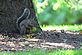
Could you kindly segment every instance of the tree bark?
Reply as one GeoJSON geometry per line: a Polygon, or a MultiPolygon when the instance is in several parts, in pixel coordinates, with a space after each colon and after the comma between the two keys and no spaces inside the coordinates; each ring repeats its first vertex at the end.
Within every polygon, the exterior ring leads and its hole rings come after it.
{"type": "Polygon", "coordinates": [[[26,7],[30,9],[30,14],[31,14],[29,19],[33,19],[38,23],[36,25],[38,26],[36,26],[38,30],[42,30],[41,29],[36,18],[36,14],[34,8],[34,6],[32,0],[0,0],[0,33],[18,33],[19,35],[19,32],[16,27],[16,22],[18,15],[19,17],[22,12],[22,10],[25,6],[26,7]]]}

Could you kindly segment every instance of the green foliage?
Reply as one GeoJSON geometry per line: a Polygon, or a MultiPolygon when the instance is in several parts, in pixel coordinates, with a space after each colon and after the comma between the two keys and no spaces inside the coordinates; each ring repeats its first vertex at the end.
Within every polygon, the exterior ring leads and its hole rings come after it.
{"type": "Polygon", "coordinates": [[[82,2],[81,0],[72,0],[74,1],[70,0],[36,0],[34,1],[36,6],[37,11],[38,19],[40,22],[40,24],[45,25],[43,24],[47,25],[52,24],[52,25],[55,24],[59,25],[60,24],[73,24],[79,22],[76,20],[81,19],[80,17],[82,16],[82,12],[81,9],[82,11],[82,6],[81,2],[82,2]]]}

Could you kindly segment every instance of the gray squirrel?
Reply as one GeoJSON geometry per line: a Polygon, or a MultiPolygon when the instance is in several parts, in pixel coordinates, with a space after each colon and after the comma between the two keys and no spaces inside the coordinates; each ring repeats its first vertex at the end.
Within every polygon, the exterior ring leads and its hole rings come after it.
{"type": "Polygon", "coordinates": [[[20,24],[21,29],[20,30],[20,34],[26,34],[34,32],[32,30],[34,29],[35,32],[36,30],[36,22],[32,19],[25,20],[27,19],[23,20],[20,24]]]}
{"type": "Polygon", "coordinates": [[[22,14],[17,18],[16,24],[18,31],[19,29],[20,34],[24,34],[22,35],[32,32],[30,31],[34,29],[34,31],[35,33],[42,32],[42,30],[38,25],[38,24],[37,20],[33,19],[30,18],[29,15],[30,17],[30,12],[29,8],[24,8],[24,10],[22,14]],[[37,30],[36,31],[36,29],[37,29],[37,30]]]}
{"type": "Polygon", "coordinates": [[[28,21],[26,20],[29,18],[30,14],[30,10],[27,8],[26,7],[20,17],[19,16],[16,22],[17,29],[20,31],[20,34],[25,34],[26,30],[26,26],[28,21]]]}

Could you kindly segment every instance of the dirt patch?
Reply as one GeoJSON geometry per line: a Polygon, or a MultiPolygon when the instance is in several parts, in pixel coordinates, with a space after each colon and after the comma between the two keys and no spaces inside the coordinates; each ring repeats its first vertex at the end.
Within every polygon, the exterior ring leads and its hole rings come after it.
{"type": "Polygon", "coordinates": [[[16,38],[2,38],[4,37],[0,38],[0,50],[25,50],[27,47],[32,48],[58,48],[73,49],[78,49],[82,48],[82,33],[81,35],[80,31],[72,31],[58,30],[52,30],[50,31],[43,31],[43,33],[38,33],[36,36],[36,34],[32,36],[34,38],[24,38],[18,35],[15,35],[16,38]]]}

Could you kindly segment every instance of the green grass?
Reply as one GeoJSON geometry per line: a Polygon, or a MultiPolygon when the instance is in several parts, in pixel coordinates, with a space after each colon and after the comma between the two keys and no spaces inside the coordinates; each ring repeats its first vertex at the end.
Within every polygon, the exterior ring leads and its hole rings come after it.
{"type": "Polygon", "coordinates": [[[80,25],[75,25],[77,24],[73,25],[58,25],[50,26],[52,25],[46,26],[45,25],[40,27],[44,30],[55,30],[53,29],[60,30],[62,29],[67,30],[82,30],[82,24],[80,25]]]}
{"type": "Polygon", "coordinates": [[[38,49],[31,49],[28,51],[23,51],[25,52],[20,51],[14,52],[5,52],[7,51],[3,52],[0,52],[0,55],[81,55],[82,54],[82,50],[81,49],[77,50],[50,50],[38,49]]]}

